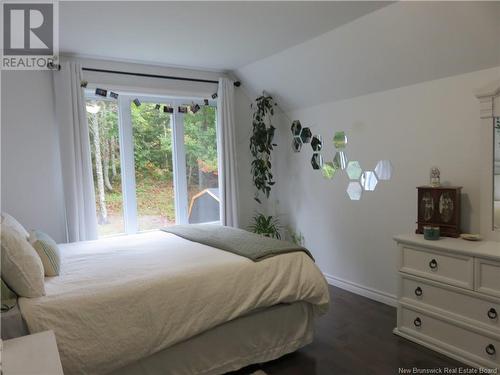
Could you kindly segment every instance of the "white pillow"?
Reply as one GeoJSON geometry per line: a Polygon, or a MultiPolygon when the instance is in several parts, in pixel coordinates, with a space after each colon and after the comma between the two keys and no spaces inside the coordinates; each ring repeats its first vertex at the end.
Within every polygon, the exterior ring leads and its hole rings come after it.
{"type": "Polygon", "coordinates": [[[15,218],[8,214],[4,212],[2,212],[1,217],[1,222],[2,226],[8,226],[12,228],[20,234],[21,234],[23,238],[28,239],[29,235],[27,231],[15,218]]]}
{"type": "Polygon", "coordinates": [[[39,297],[45,295],[44,280],[44,269],[41,260],[36,251],[23,236],[21,233],[10,226],[2,224],[1,229],[1,277],[20,297],[39,297]]]}
{"type": "Polygon", "coordinates": [[[45,276],[58,276],[60,272],[60,252],[58,247],[55,241],[47,234],[39,230],[34,230],[30,232],[29,242],[38,254],[42,262],[45,273],[45,276]]]}

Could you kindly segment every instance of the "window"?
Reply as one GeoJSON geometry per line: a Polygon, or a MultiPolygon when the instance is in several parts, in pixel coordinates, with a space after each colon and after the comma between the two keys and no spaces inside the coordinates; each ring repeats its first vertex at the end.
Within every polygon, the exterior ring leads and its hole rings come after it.
{"type": "Polygon", "coordinates": [[[189,223],[197,223],[218,221],[220,216],[219,207],[218,172],[217,144],[216,133],[216,107],[203,106],[196,114],[188,113],[184,115],[184,141],[186,165],[186,171],[188,198],[189,205],[188,212],[188,217],[189,223]]]}
{"type": "Polygon", "coordinates": [[[120,153],[118,122],[118,108],[117,103],[109,100],[101,100],[87,99],[87,116],[89,128],[94,185],[96,201],[98,232],[100,236],[120,233],[124,233],[123,207],[120,153]]]}
{"type": "Polygon", "coordinates": [[[155,229],[176,223],[175,208],[172,151],[172,122],[171,115],[163,111],[163,106],[157,109],[158,104],[150,103],[143,103],[138,107],[133,102],[130,106],[133,134],[135,179],[137,210],[137,223],[139,231],[155,229]]]}
{"type": "Polygon", "coordinates": [[[218,161],[216,127],[216,108],[211,101],[209,106],[199,100],[162,97],[134,96],[122,92],[117,100],[96,96],[90,91],[86,91],[86,98],[95,192],[99,237],[123,233],[131,234],[140,231],[151,230],[178,223],[219,222],[218,161]],[[179,107],[186,108],[186,112],[178,111],[179,107]]]}

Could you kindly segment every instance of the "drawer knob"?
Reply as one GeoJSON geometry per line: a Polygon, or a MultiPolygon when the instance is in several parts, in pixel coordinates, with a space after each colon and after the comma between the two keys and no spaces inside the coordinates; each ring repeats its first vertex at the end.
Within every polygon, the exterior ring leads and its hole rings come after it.
{"type": "Polygon", "coordinates": [[[420,318],[418,316],[416,319],[415,317],[414,323],[415,327],[420,327],[422,324],[422,322],[420,318]]]}
{"type": "Polygon", "coordinates": [[[492,344],[490,344],[486,346],[485,350],[488,355],[494,355],[496,352],[495,346],[492,344]]]}
{"type": "Polygon", "coordinates": [[[436,259],[432,259],[429,263],[429,267],[434,270],[435,269],[438,267],[438,263],[437,263],[436,259]]]}
{"type": "Polygon", "coordinates": [[[421,288],[419,287],[417,287],[414,292],[416,296],[422,296],[423,292],[421,288]]]}
{"type": "Polygon", "coordinates": [[[498,316],[497,312],[495,308],[490,308],[487,313],[488,317],[493,320],[497,318],[498,316]]]}

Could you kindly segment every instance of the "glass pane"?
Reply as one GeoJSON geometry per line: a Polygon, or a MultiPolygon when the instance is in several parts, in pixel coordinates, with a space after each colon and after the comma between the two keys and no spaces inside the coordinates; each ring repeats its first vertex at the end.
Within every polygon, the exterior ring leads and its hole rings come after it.
{"type": "Polygon", "coordinates": [[[109,235],[124,233],[123,208],[122,190],[121,183],[120,152],[118,126],[118,106],[117,102],[106,100],[95,100],[87,98],[86,103],[91,149],[92,164],[96,203],[96,212],[98,224],[98,237],[109,235]]]}
{"type": "Polygon", "coordinates": [[[208,106],[203,106],[195,113],[189,112],[184,115],[184,139],[186,158],[186,171],[188,195],[188,223],[198,223],[220,221],[220,216],[218,178],[217,144],[216,131],[216,107],[208,106]]]}
{"type": "Polygon", "coordinates": [[[132,101],[131,109],[134,149],[134,160],[136,183],[137,219],[139,231],[158,229],[162,227],[175,224],[175,208],[172,161],[172,127],[171,115],[164,111],[164,107],[154,103],[142,103],[138,101],[138,105],[132,101]]]}

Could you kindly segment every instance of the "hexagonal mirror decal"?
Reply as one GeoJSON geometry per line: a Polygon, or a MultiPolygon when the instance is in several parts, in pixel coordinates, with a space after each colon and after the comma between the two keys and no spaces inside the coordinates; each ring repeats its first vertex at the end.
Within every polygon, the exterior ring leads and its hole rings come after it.
{"type": "Polygon", "coordinates": [[[294,137],[292,141],[292,150],[297,153],[301,151],[302,145],[302,143],[299,137],[294,137]]]}
{"type": "Polygon", "coordinates": [[[346,168],[347,162],[347,157],[344,151],[337,151],[334,157],[333,162],[334,166],[338,169],[344,170],[346,168]]]}
{"type": "Polygon", "coordinates": [[[292,134],[295,136],[299,136],[301,132],[302,128],[301,124],[299,120],[296,120],[292,122],[291,128],[292,134]]]}
{"type": "Polygon", "coordinates": [[[316,151],[321,151],[322,147],[322,137],[319,135],[314,135],[311,140],[311,146],[313,150],[313,151],[318,152],[316,151]]]}
{"type": "Polygon", "coordinates": [[[318,170],[322,168],[323,164],[323,162],[322,155],[318,153],[314,153],[312,157],[311,162],[312,167],[314,170],[318,170]]]}
{"type": "Polygon", "coordinates": [[[362,188],[359,182],[358,182],[352,181],[354,182],[350,182],[346,190],[347,194],[348,194],[350,199],[353,200],[360,200],[362,196],[362,188]]]}
{"type": "Polygon", "coordinates": [[[390,180],[392,177],[393,168],[391,162],[388,160],[380,160],[377,164],[374,170],[375,173],[379,181],[380,180],[390,180]]]}
{"type": "Polygon", "coordinates": [[[346,172],[350,180],[357,180],[361,177],[362,171],[360,164],[358,161],[349,161],[346,168],[346,172]]]}
{"type": "Polygon", "coordinates": [[[329,179],[333,179],[333,178],[335,174],[338,170],[338,168],[335,168],[334,164],[331,162],[325,162],[327,163],[323,163],[322,170],[322,174],[324,178],[329,179]]]}
{"type": "Polygon", "coordinates": [[[344,149],[346,146],[348,141],[344,131],[339,131],[341,132],[336,132],[334,135],[333,142],[336,149],[344,149]]]}
{"type": "Polygon", "coordinates": [[[360,181],[360,182],[362,186],[365,191],[374,191],[378,182],[378,181],[377,177],[373,171],[364,171],[361,176],[360,181]]]}
{"type": "Polygon", "coordinates": [[[312,133],[310,129],[311,128],[305,127],[301,130],[300,137],[303,143],[308,143],[311,141],[312,133]]]}

